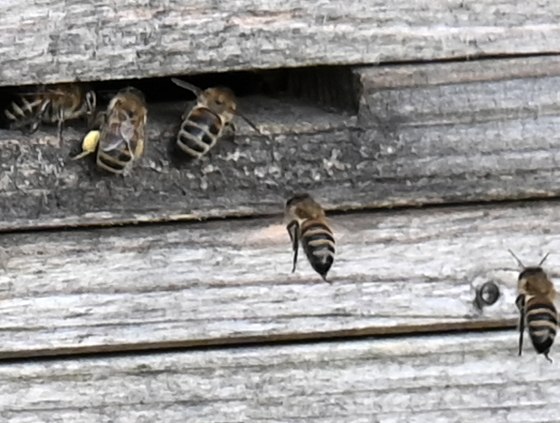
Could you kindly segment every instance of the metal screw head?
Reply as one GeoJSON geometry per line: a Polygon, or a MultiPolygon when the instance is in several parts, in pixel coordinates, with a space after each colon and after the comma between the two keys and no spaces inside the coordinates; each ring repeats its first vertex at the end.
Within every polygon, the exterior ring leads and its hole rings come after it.
{"type": "Polygon", "coordinates": [[[499,287],[493,281],[488,281],[477,288],[475,302],[476,305],[481,309],[486,306],[493,305],[499,299],[500,293],[499,287]]]}

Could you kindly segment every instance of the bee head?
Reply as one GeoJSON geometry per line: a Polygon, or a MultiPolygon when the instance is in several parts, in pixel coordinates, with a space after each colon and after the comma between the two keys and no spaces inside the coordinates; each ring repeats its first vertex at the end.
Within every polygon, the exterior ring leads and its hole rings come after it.
{"type": "Polygon", "coordinates": [[[145,97],[141,91],[133,87],[128,87],[119,91],[111,100],[108,107],[108,116],[113,110],[117,109],[121,113],[126,114],[127,118],[131,119],[135,116],[140,116],[140,120],[145,122],[147,118],[147,113],[145,97]]]}
{"type": "Polygon", "coordinates": [[[316,218],[324,215],[324,212],[321,206],[312,198],[310,194],[306,193],[297,193],[287,200],[286,205],[286,215],[292,216],[294,218],[304,219],[309,218],[316,218]]]}
{"type": "Polygon", "coordinates": [[[230,122],[235,115],[237,106],[235,95],[231,89],[223,87],[216,87],[212,88],[208,88],[201,93],[198,99],[199,104],[206,107],[222,117],[226,122],[230,122]]]}
{"type": "Polygon", "coordinates": [[[528,267],[522,270],[523,271],[519,274],[518,285],[519,290],[525,292],[530,295],[546,295],[554,288],[546,273],[541,267],[536,266],[534,267],[528,267]]]}
{"type": "Polygon", "coordinates": [[[286,207],[289,207],[301,202],[311,199],[312,201],[312,197],[307,193],[297,193],[292,196],[292,197],[288,199],[286,203],[286,207]]]}
{"type": "Polygon", "coordinates": [[[122,95],[132,100],[142,104],[144,105],[146,104],[146,100],[144,94],[138,89],[134,87],[130,86],[119,91],[118,95],[122,95]]]}
{"type": "Polygon", "coordinates": [[[518,292],[525,293],[531,295],[538,295],[542,294],[545,295],[554,290],[554,286],[541,266],[545,262],[548,257],[549,253],[546,254],[536,266],[525,266],[521,260],[510,250],[508,250],[515,259],[521,269],[518,279],[518,292]]]}

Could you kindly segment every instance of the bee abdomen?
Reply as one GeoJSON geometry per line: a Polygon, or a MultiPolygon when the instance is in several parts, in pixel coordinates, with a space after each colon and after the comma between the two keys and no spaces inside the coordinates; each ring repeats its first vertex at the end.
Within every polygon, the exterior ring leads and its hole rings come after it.
{"type": "Polygon", "coordinates": [[[107,152],[100,150],[97,156],[97,166],[109,172],[116,174],[120,174],[124,173],[127,167],[132,161],[132,157],[128,151],[122,151],[114,150],[110,152],[107,152]]]}
{"type": "Polygon", "coordinates": [[[307,221],[302,224],[301,233],[301,241],[305,252],[310,263],[314,269],[324,278],[330,269],[334,261],[335,249],[335,241],[332,232],[328,226],[322,222],[312,221],[307,221]]]}
{"type": "Polygon", "coordinates": [[[187,119],[182,122],[177,138],[177,144],[180,149],[187,154],[195,158],[199,158],[206,154],[216,143],[222,128],[222,123],[219,117],[208,109],[200,107],[193,109],[187,119]]]}
{"type": "Polygon", "coordinates": [[[535,349],[539,353],[548,353],[548,352],[554,341],[558,323],[557,311],[553,304],[549,303],[544,303],[534,299],[530,299],[527,304],[526,319],[527,325],[531,340],[535,349]]]}
{"type": "Polygon", "coordinates": [[[31,101],[22,96],[17,101],[13,101],[9,107],[4,110],[4,114],[10,122],[11,128],[18,128],[28,124],[39,114],[44,103],[43,99],[39,98],[35,98],[31,101]]]}

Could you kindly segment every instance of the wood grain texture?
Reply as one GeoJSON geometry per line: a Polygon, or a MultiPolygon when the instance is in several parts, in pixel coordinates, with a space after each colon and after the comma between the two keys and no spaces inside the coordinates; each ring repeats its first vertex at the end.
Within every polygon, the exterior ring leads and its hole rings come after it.
{"type": "Polygon", "coordinates": [[[303,258],[292,276],[290,243],[285,228],[268,219],[81,231],[2,235],[4,271],[0,270],[0,355],[5,357],[107,350],[124,350],[261,341],[459,329],[514,326],[517,313],[514,305],[518,268],[506,249],[513,248],[526,263],[537,262],[546,251],[553,252],[545,265],[553,278],[559,276],[560,258],[553,253],[560,250],[560,204],[538,204],[512,207],[443,208],[434,210],[350,215],[334,219],[338,253],[330,276],[332,284],[324,283],[303,258]],[[480,311],[473,304],[476,288],[489,280],[498,284],[502,294],[497,303],[480,311]]]}
{"type": "Polygon", "coordinates": [[[70,130],[67,142],[58,145],[54,131],[38,133],[28,139],[14,132],[0,132],[0,193],[0,230],[45,226],[105,224],[145,221],[180,220],[275,213],[280,210],[285,199],[295,191],[311,191],[321,198],[328,209],[347,209],[556,196],[560,194],[560,134],[560,102],[557,94],[560,81],[560,58],[539,58],[365,68],[356,69],[357,89],[361,100],[357,116],[326,110],[288,98],[244,97],[240,106],[271,138],[258,135],[240,121],[238,144],[222,143],[202,162],[181,163],[170,147],[184,104],[151,104],[147,153],[128,179],[102,175],[91,167],[91,161],[73,162],[67,157],[78,145],[79,134],[70,130]]]}
{"type": "MultiPolygon", "coordinates": [[[[538,59],[418,65],[395,67],[365,68],[356,72],[362,90],[358,127],[366,128],[361,142],[377,146],[376,162],[361,163],[364,172],[370,171],[371,181],[363,181],[358,191],[377,190],[376,186],[388,182],[385,200],[391,199],[390,190],[398,179],[415,193],[418,201],[459,201],[548,196],[558,195],[559,177],[558,166],[560,139],[557,130],[560,120],[560,107],[556,88],[560,82],[560,59],[538,59]]],[[[402,189],[395,189],[398,197],[413,196],[402,189]]],[[[400,200],[392,196],[396,204],[400,200]]]]}
{"type": "Polygon", "coordinates": [[[13,131],[0,131],[0,190],[3,200],[0,204],[0,230],[41,226],[104,224],[145,221],[195,219],[276,212],[282,209],[286,196],[299,188],[318,186],[324,178],[333,178],[338,171],[337,151],[318,162],[316,154],[329,139],[331,146],[351,139],[351,133],[355,128],[356,117],[323,110],[293,101],[256,98],[249,97],[240,102],[245,114],[265,132],[274,135],[274,139],[256,133],[240,119],[236,120],[237,131],[236,142],[220,142],[209,154],[198,161],[187,161],[173,148],[181,114],[188,103],[154,104],[149,108],[148,145],[144,157],[136,163],[130,177],[125,178],[104,174],[95,168],[92,156],[77,162],[69,158],[80,150],[80,141],[85,132],[69,128],[61,145],[54,131],[49,128],[28,137],[13,131]]]}
{"type": "Polygon", "coordinates": [[[0,5],[0,80],[3,85],[144,77],[241,69],[270,68],[324,64],[355,64],[519,54],[560,52],[560,6],[553,0],[520,4],[514,0],[492,1],[439,0],[428,2],[398,0],[389,5],[383,0],[345,2],[342,9],[336,1],[271,1],[239,0],[206,4],[189,0],[171,0],[156,2],[127,0],[116,3],[106,0],[94,2],[78,1],[69,3],[8,0],[0,5]]]}
{"type": "Polygon", "coordinates": [[[214,422],[364,422],[391,423],[456,422],[467,423],[492,421],[498,423],[557,422],[560,403],[557,392],[560,376],[559,367],[528,351],[520,358],[516,353],[516,335],[511,331],[447,336],[374,339],[342,343],[329,343],[293,346],[277,346],[103,358],[97,358],[0,365],[0,415],[6,423],[60,422],[105,423],[161,422],[176,423],[187,421],[214,422]]]}

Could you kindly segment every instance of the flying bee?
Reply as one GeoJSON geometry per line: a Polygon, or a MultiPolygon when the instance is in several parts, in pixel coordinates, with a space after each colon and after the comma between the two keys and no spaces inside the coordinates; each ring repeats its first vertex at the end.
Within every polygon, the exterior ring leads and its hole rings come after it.
{"type": "Polygon", "coordinates": [[[177,136],[176,144],[178,148],[189,156],[196,159],[200,158],[209,152],[220,139],[234,136],[235,130],[233,119],[237,115],[243,118],[256,132],[260,133],[257,127],[248,119],[237,112],[236,97],[231,89],[224,87],[214,87],[203,90],[187,82],[172,78],[175,84],[192,92],[197,96],[196,106],[186,110],[181,117],[181,124],[177,136]]]}
{"type": "Polygon", "coordinates": [[[296,194],[286,201],[285,216],[287,224],[287,228],[292,244],[294,255],[292,273],[295,271],[298,257],[299,244],[301,244],[312,267],[327,282],[326,276],[334,261],[335,249],[335,242],[333,233],[326,219],[325,213],[322,207],[307,193],[296,194]]]}
{"type": "Polygon", "coordinates": [[[61,141],[64,121],[85,117],[88,119],[88,124],[94,115],[96,107],[96,95],[94,91],[88,89],[85,85],[77,83],[68,83],[43,87],[33,92],[20,93],[15,101],[3,111],[9,122],[10,129],[20,129],[29,134],[37,130],[41,122],[51,124],[58,123],[58,136],[61,141]]]}
{"type": "Polygon", "coordinates": [[[521,357],[522,351],[524,330],[526,325],[533,345],[538,354],[543,354],[548,361],[552,362],[548,355],[556,334],[556,329],[558,325],[558,314],[554,302],[556,292],[553,284],[541,266],[547,258],[549,254],[546,254],[537,266],[527,267],[520,261],[510,249],[510,253],[515,258],[522,270],[521,271],[518,278],[518,296],[516,300],[516,304],[520,312],[519,327],[520,332],[519,343],[519,354],[521,357]]]}
{"type": "Polygon", "coordinates": [[[147,120],[147,105],[143,94],[135,88],[129,86],[119,91],[110,101],[106,111],[101,118],[101,131],[90,131],[83,140],[82,153],[73,159],[79,159],[97,150],[96,162],[98,167],[114,174],[126,174],[134,161],[143,155],[145,139],[145,127],[147,120]]]}

